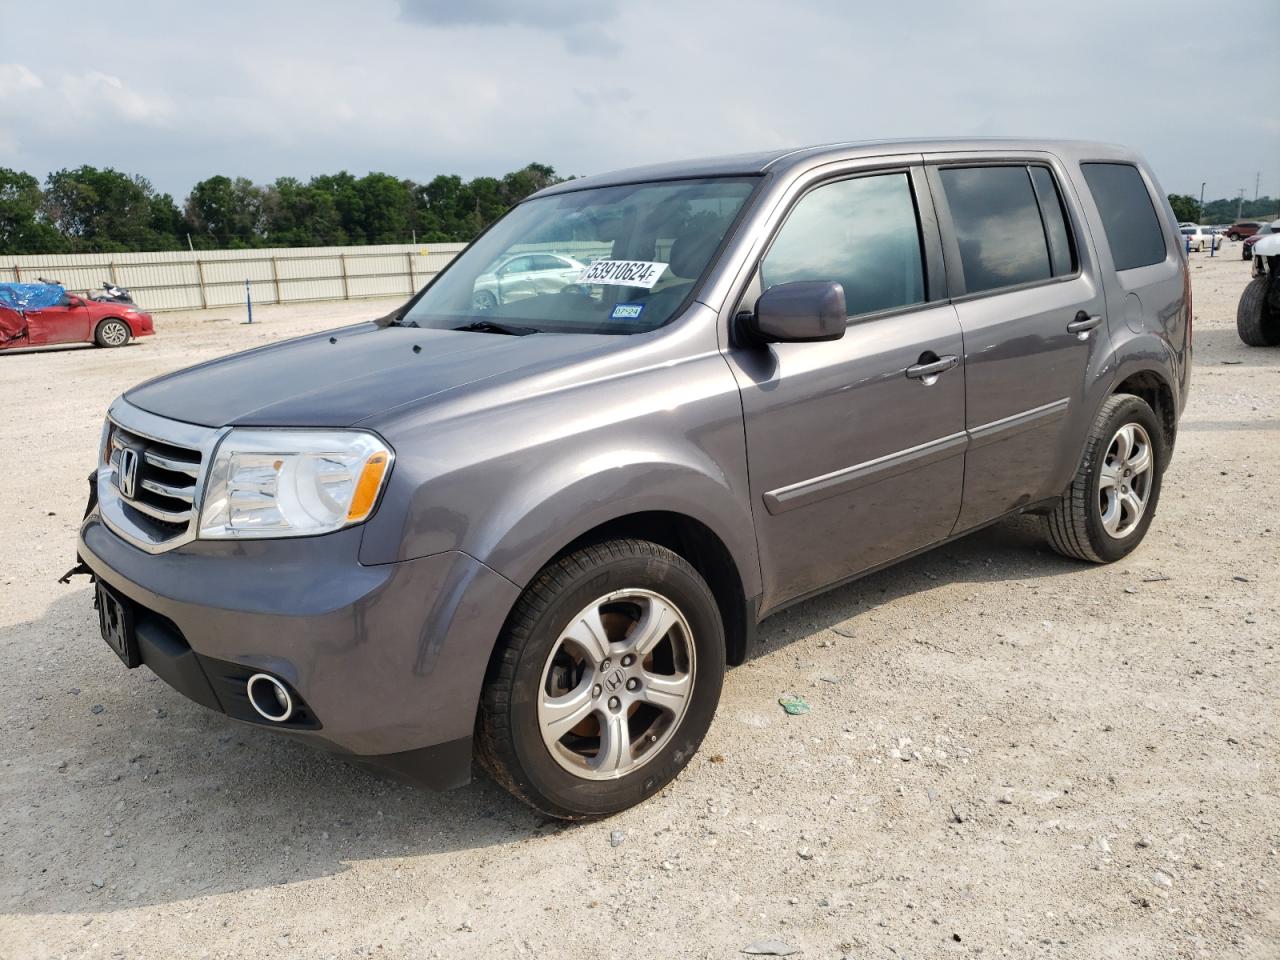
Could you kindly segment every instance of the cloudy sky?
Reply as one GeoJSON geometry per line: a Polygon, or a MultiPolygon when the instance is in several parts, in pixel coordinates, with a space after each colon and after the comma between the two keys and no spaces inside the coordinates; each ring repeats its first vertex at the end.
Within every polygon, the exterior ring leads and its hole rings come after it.
{"type": "Polygon", "coordinates": [[[536,160],[565,173],[586,174],[641,162],[838,140],[945,135],[1014,135],[1100,139],[1132,145],[1148,157],[1167,190],[1218,197],[1253,192],[1255,172],[1261,171],[1261,193],[1280,196],[1280,117],[1274,84],[1280,64],[1280,4],[1272,0],[1081,0],[1065,4],[980,0],[863,4],[841,0],[361,0],[229,0],[199,5],[137,0],[49,5],[0,0],[0,164],[36,173],[87,163],[140,173],[181,199],[195,180],[221,172],[264,181],[323,172],[380,170],[422,181],[442,172],[497,175],[536,160]]]}

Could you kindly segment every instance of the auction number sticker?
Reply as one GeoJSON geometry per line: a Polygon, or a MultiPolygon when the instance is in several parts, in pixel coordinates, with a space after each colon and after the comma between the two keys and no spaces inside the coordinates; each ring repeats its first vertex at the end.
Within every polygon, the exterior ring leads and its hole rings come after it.
{"type": "Polygon", "coordinates": [[[590,285],[617,285],[651,289],[665,271],[669,264],[656,262],[602,259],[594,262],[583,271],[577,282],[590,285]]]}

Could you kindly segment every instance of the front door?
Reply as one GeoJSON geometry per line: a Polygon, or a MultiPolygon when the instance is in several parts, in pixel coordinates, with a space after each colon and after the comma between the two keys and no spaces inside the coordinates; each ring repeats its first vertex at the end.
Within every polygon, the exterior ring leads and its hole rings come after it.
{"type": "Polygon", "coordinates": [[[1083,436],[1073,436],[1088,386],[1087,370],[1107,344],[1104,295],[1094,267],[1082,245],[1052,168],[1046,161],[951,165],[930,169],[947,255],[947,274],[964,338],[966,392],[965,419],[971,442],[966,456],[963,508],[955,530],[967,530],[1015,509],[1061,493],[1078,463],[1083,436]]]}
{"type": "Polygon", "coordinates": [[[743,401],[751,492],[765,581],[764,609],[810,593],[948,536],[960,509],[964,459],[964,375],[960,326],[950,303],[929,303],[918,205],[930,210],[925,220],[934,227],[923,179],[906,170],[882,171],[821,183],[800,196],[763,257],[745,310],[755,305],[752,296],[776,283],[804,280],[840,281],[850,315],[844,338],[831,342],[740,345],[729,353],[743,401]],[[923,373],[939,360],[944,370],[923,373]]]}
{"type": "Polygon", "coordinates": [[[77,297],[66,297],[61,304],[26,312],[30,346],[75,342],[85,342],[92,339],[89,313],[82,300],[77,297]]]}

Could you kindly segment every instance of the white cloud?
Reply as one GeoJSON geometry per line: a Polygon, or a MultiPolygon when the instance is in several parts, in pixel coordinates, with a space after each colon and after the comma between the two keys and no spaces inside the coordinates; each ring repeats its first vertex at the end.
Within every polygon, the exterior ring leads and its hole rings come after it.
{"type": "MultiPolygon", "coordinates": [[[[605,0],[370,0],[356,7],[333,0],[284,0],[255,6],[252,31],[224,6],[181,6],[160,17],[146,0],[119,0],[110,9],[90,0],[68,0],[68,17],[89,34],[127,19],[131,29],[112,32],[111,59],[41,61],[38,71],[0,66],[0,129],[9,140],[7,164],[37,173],[88,162],[140,173],[180,197],[197,180],[219,172],[266,180],[325,172],[381,170],[422,181],[440,173],[499,175],[536,159],[577,175],[658,160],[840,140],[985,133],[1113,140],[1146,153],[1168,190],[1229,195],[1263,169],[1262,192],[1280,193],[1280,137],[1273,112],[1245,103],[1227,76],[1180,81],[1178,63],[1265,62],[1280,28],[1280,3],[1250,7],[1250,29],[1238,35],[1221,31],[1222,9],[1196,0],[1076,0],[1070,16],[1054,19],[996,0],[922,0],[909,18],[899,8],[850,5],[846,0],[648,0],[644,5],[605,0]]],[[[6,10],[5,35],[18,47],[44,37],[48,26],[35,3],[6,10]]]]}
{"type": "Polygon", "coordinates": [[[94,70],[81,74],[66,74],[61,77],[59,88],[68,108],[77,116],[102,118],[104,112],[109,119],[141,124],[162,124],[173,112],[172,104],[164,96],[144,94],[129,87],[118,77],[94,70]]]}
{"type": "Polygon", "coordinates": [[[10,97],[20,96],[28,92],[40,89],[44,86],[43,80],[23,64],[0,64],[0,100],[10,97]]]}

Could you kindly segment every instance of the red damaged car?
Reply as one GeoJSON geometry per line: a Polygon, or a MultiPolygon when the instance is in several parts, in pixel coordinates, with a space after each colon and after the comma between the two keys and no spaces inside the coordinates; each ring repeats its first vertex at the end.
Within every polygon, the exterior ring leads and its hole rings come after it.
{"type": "Polygon", "coordinates": [[[67,293],[62,286],[55,284],[0,283],[0,350],[70,343],[94,343],[103,347],[122,347],[135,337],[152,335],[154,331],[152,317],[129,302],[93,299],[67,293]]]}

